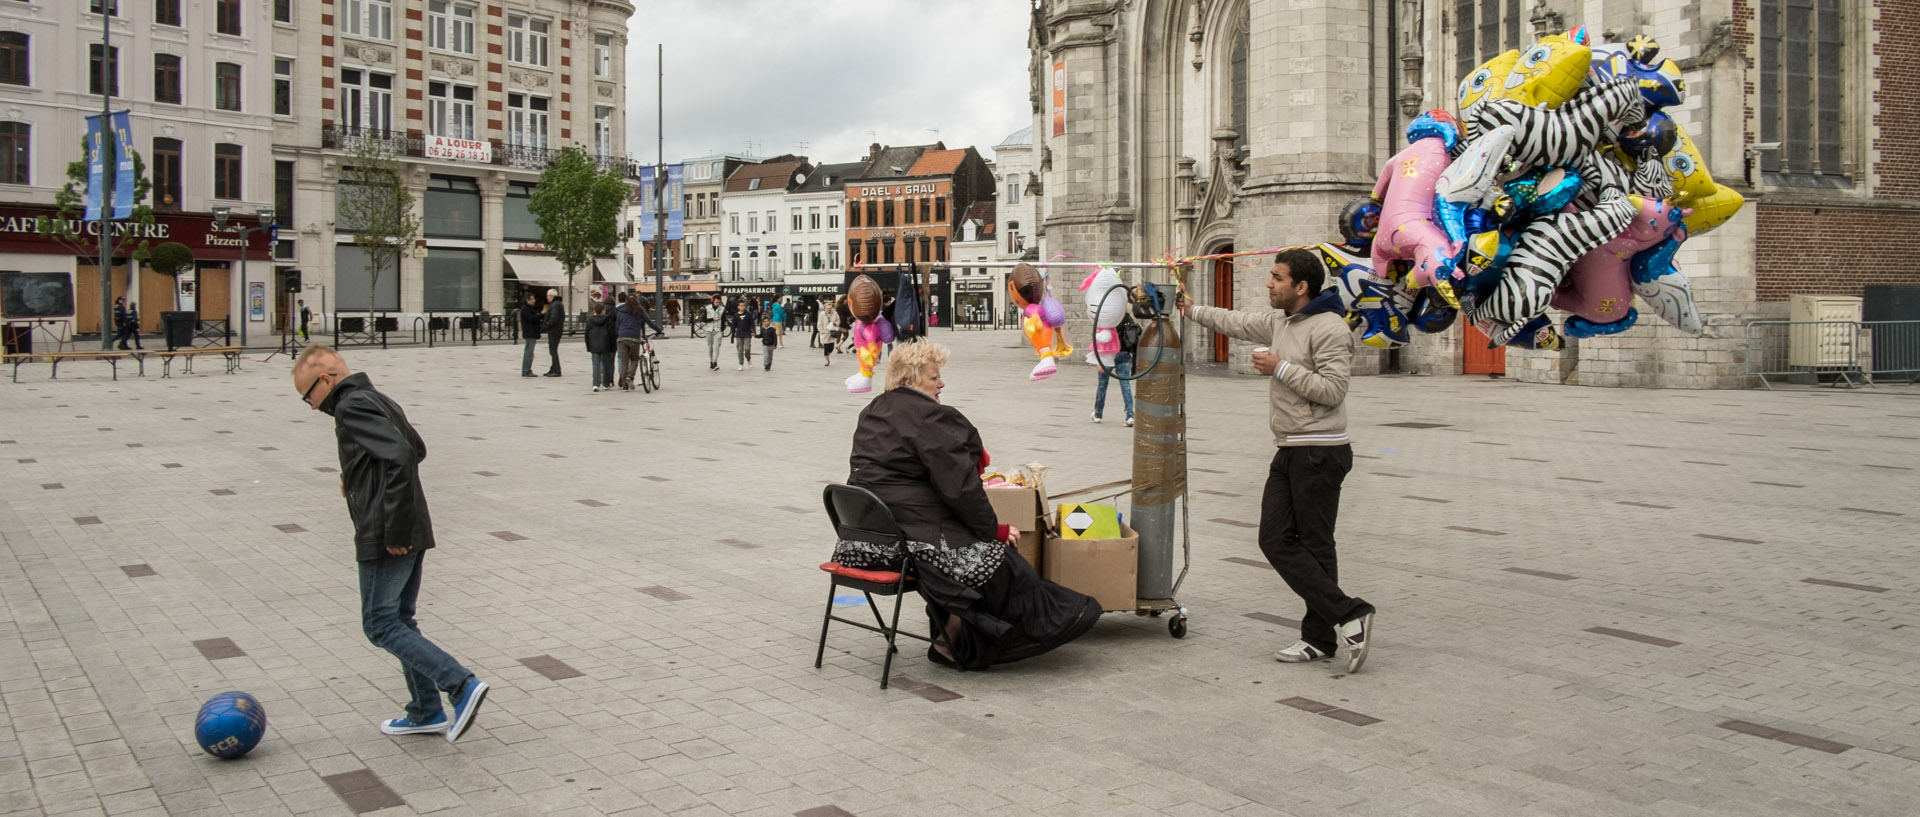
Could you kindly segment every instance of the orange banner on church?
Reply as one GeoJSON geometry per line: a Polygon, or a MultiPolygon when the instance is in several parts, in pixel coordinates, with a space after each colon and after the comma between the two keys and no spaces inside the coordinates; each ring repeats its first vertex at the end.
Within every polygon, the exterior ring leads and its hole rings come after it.
{"type": "Polygon", "coordinates": [[[1051,111],[1053,136],[1064,136],[1066,132],[1066,76],[1064,60],[1053,62],[1052,69],[1052,100],[1051,111]]]}

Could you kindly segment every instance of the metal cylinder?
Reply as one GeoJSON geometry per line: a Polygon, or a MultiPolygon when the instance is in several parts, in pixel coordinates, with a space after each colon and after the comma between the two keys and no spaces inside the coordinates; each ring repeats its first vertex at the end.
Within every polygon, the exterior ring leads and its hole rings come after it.
{"type": "Polygon", "coordinates": [[[1135,417],[1130,526],[1139,534],[1136,599],[1161,600],[1172,598],[1178,505],[1187,490],[1187,474],[1185,424],[1185,376],[1180,336],[1170,321],[1163,319],[1147,327],[1138,341],[1133,371],[1146,373],[1135,382],[1135,417]]]}

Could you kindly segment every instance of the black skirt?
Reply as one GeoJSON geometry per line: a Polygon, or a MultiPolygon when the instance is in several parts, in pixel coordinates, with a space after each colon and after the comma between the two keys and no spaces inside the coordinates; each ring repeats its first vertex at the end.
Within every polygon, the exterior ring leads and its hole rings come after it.
{"type": "Polygon", "coordinates": [[[955,658],[951,661],[930,647],[929,660],[965,670],[976,670],[1040,655],[1071,641],[1088,631],[1103,612],[1100,603],[1092,598],[1044,579],[1011,547],[989,579],[975,588],[956,581],[929,561],[916,562],[921,594],[926,601],[932,634],[944,633],[950,616],[959,618],[963,625],[951,648],[955,658]]]}

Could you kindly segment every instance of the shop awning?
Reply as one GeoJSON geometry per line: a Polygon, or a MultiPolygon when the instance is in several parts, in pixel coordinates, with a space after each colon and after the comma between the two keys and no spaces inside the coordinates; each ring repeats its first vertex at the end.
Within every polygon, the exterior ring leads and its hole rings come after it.
{"type": "Polygon", "coordinates": [[[523,284],[534,286],[565,287],[567,279],[564,267],[551,255],[508,254],[504,256],[507,270],[523,284]]]}
{"type": "Polygon", "coordinates": [[[600,277],[605,282],[618,284],[623,283],[629,284],[634,282],[632,278],[626,274],[622,264],[616,259],[596,259],[595,264],[600,277]]]}

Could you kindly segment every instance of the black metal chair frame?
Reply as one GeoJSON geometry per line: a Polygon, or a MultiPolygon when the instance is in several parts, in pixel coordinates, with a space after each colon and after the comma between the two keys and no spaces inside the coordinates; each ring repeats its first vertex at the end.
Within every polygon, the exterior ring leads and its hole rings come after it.
{"type": "Polygon", "coordinates": [[[897,652],[896,637],[903,636],[934,644],[945,644],[945,639],[939,636],[929,637],[899,630],[898,619],[905,594],[918,591],[918,580],[913,576],[914,560],[906,550],[903,535],[890,511],[879,498],[863,488],[839,484],[829,484],[823,491],[823,504],[837,535],[841,538],[878,544],[898,544],[904,556],[896,583],[887,583],[858,579],[829,572],[831,581],[815,663],[816,670],[822,666],[827,635],[832,623],[836,621],[883,635],[887,639],[888,649],[883,664],[880,689],[888,689],[892,661],[897,652]],[[834,615],[834,602],[841,586],[861,591],[875,620],[874,625],[834,615]],[[840,507],[835,504],[835,493],[841,493],[851,500],[871,503],[869,508],[852,507],[848,509],[874,515],[856,521],[864,524],[857,525],[843,520],[840,507]],[[895,597],[891,619],[885,618],[874,598],[875,594],[895,597]]]}

